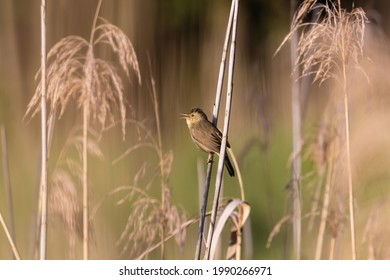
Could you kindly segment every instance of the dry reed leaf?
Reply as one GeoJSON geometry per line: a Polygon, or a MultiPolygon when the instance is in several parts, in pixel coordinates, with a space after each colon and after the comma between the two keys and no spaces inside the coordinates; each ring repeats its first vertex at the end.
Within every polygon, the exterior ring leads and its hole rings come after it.
{"type": "MultiPolygon", "coordinates": [[[[236,233],[241,232],[242,227],[249,216],[250,211],[250,207],[248,203],[239,199],[234,199],[229,201],[222,212],[220,216],[216,225],[213,237],[211,248],[209,248],[210,252],[210,259],[214,258],[218,242],[221,236],[221,234],[230,216],[236,222],[238,222],[238,226],[236,229],[236,233]],[[240,213],[238,214],[234,209],[239,208],[240,213]]],[[[240,249],[241,243],[234,245],[234,255],[231,247],[228,252],[228,257],[232,257],[233,254],[235,258],[236,257],[241,257],[235,253],[240,249]]]]}
{"type": "Polygon", "coordinates": [[[249,214],[251,209],[248,203],[243,203],[239,205],[238,213],[237,211],[231,216],[233,221],[234,225],[231,229],[230,236],[230,240],[228,248],[227,247],[226,258],[228,260],[237,260],[241,259],[242,236],[242,232],[244,228],[246,222],[249,217],[249,214]]]}
{"type": "Polygon", "coordinates": [[[276,223],[269,236],[267,240],[266,248],[269,248],[271,245],[273,239],[280,231],[282,225],[286,222],[291,219],[291,217],[290,215],[286,215],[276,223]]]}

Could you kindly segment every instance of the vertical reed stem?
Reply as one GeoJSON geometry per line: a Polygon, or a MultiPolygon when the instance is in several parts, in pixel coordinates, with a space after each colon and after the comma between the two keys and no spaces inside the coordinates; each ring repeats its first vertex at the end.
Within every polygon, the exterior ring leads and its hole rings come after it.
{"type": "MultiPolygon", "coordinates": [[[[297,30],[295,30],[291,38],[290,52],[292,72],[292,118],[293,140],[293,155],[294,155],[292,163],[292,191],[293,203],[292,207],[293,227],[293,243],[295,259],[299,260],[301,255],[301,197],[300,188],[301,166],[301,109],[300,86],[298,81],[299,77],[298,69],[294,69],[295,61],[297,60],[298,38],[297,30]]],[[[296,1],[292,0],[290,3],[291,7],[290,6],[292,17],[295,11],[296,1]]]]}
{"type": "Polygon", "coordinates": [[[46,0],[41,0],[41,85],[42,89],[41,98],[41,155],[41,181],[40,202],[42,206],[41,209],[41,219],[40,242],[40,254],[39,256],[41,260],[46,259],[46,255],[47,225],[47,203],[48,197],[47,190],[47,115],[46,98],[47,94],[46,65],[46,0]]]}
{"type": "MultiPolygon", "coordinates": [[[[347,167],[347,176],[349,199],[349,205],[350,223],[351,241],[352,259],[356,260],[356,250],[355,227],[354,201],[353,188],[352,176],[351,159],[350,149],[349,118],[349,110],[348,101],[347,86],[346,65],[347,61],[346,54],[349,51],[345,49],[345,41],[343,35],[341,38],[341,48],[342,78],[342,82],[344,102],[344,113],[346,145],[347,167]]],[[[339,16],[342,18],[341,0],[338,1],[339,16]]],[[[342,24],[346,24],[343,21],[342,24]]]]}
{"type": "Polygon", "coordinates": [[[83,187],[83,259],[88,261],[89,255],[89,221],[88,190],[88,150],[88,122],[89,102],[85,101],[83,109],[83,154],[82,152],[83,158],[83,175],[82,179],[83,187]]]}
{"type": "Polygon", "coordinates": [[[232,100],[233,92],[233,86],[234,68],[236,45],[236,37],[238,16],[238,12],[239,0],[233,0],[234,4],[234,11],[230,50],[228,77],[227,90],[226,105],[223,131],[219,158],[217,175],[216,179],[212,213],[211,214],[211,218],[209,230],[207,239],[206,248],[205,258],[210,260],[210,249],[213,241],[213,237],[216,221],[221,190],[222,188],[222,178],[224,167],[224,161],[226,153],[227,136],[228,134],[232,100]]]}
{"type": "Polygon", "coordinates": [[[10,234],[12,239],[15,240],[14,214],[13,199],[11,182],[9,169],[8,150],[7,140],[5,128],[4,126],[1,126],[1,141],[2,159],[3,173],[6,192],[7,205],[9,210],[9,216],[10,230],[9,228],[10,234]]]}
{"type": "MultiPolygon", "coordinates": [[[[217,127],[218,116],[223,85],[227,54],[228,46],[230,38],[233,18],[234,8],[234,0],[232,0],[231,8],[227,27],[223,49],[221,62],[219,72],[218,82],[217,86],[215,103],[213,109],[213,114],[212,123],[217,127]]],[[[207,206],[211,177],[213,158],[213,154],[209,154],[208,164],[205,183],[201,208],[200,219],[198,230],[198,238],[196,248],[195,257],[196,261],[200,259],[203,239],[205,219],[206,215],[207,206]]]]}

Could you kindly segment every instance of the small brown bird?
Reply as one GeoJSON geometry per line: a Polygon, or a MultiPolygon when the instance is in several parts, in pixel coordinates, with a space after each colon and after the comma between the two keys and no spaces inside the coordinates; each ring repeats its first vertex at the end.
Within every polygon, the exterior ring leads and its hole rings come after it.
{"type": "MultiPolygon", "coordinates": [[[[198,108],[194,108],[187,114],[181,114],[183,119],[187,119],[186,120],[190,133],[191,137],[196,146],[200,149],[206,152],[211,153],[215,153],[219,155],[221,145],[222,137],[222,133],[210,122],[205,114],[202,109],[198,108]]],[[[225,153],[224,163],[229,173],[232,177],[236,175],[227,153],[225,153]]],[[[227,147],[230,148],[230,144],[227,141],[227,147]]]]}

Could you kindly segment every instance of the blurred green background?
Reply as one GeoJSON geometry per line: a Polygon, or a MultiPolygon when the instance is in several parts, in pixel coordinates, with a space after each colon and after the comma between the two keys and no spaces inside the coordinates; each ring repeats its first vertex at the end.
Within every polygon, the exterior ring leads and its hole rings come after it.
{"type": "MultiPolygon", "coordinates": [[[[198,159],[205,163],[207,155],[194,148],[185,123],[178,116],[195,106],[202,107],[209,117],[213,108],[222,48],[231,1],[223,0],[116,0],[103,2],[100,16],[121,28],[131,40],[138,57],[143,84],[138,86],[135,79],[125,83],[129,117],[143,121],[155,132],[153,108],[150,96],[150,74],[155,78],[159,104],[163,149],[173,151],[173,164],[169,179],[173,203],[184,209],[188,217],[195,218],[199,213],[197,166],[198,159]]],[[[241,0],[240,5],[233,101],[229,140],[238,160],[244,183],[246,198],[251,206],[251,219],[254,259],[291,259],[291,239],[290,223],[285,224],[269,248],[266,248],[267,239],[274,226],[288,211],[289,193],[286,187],[290,179],[289,157],[291,153],[291,70],[288,44],[274,57],[275,51],[289,30],[290,20],[290,0],[241,0]]],[[[0,125],[4,125],[7,137],[10,175],[12,185],[15,222],[15,241],[23,259],[33,258],[33,228],[37,203],[37,184],[39,180],[40,122],[38,115],[31,120],[22,119],[37,84],[34,78],[40,66],[40,0],[1,0],[0,5],[0,125]]],[[[138,169],[146,161],[151,172],[159,166],[156,157],[140,151],[132,154],[113,166],[112,161],[137,142],[137,129],[128,125],[126,138],[123,142],[119,128],[102,135],[99,145],[104,155],[103,160],[91,157],[90,181],[92,209],[112,190],[119,186],[131,184],[138,169]]],[[[47,0],[47,36],[48,50],[63,37],[73,35],[89,38],[97,1],[47,0]]],[[[100,259],[128,258],[127,254],[121,254],[121,245],[116,243],[126,225],[132,203],[116,204],[122,194],[118,193],[105,199],[94,218],[94,243],[90,257],[100,259]]],[[[81,125],[82,113],[76,106],[70,106],[61,119],[56,122],[49,169],[53,167],[72,127],[81,125]]],[[[49,219],[48,258],[69,259],[68,237],[59,219],[53,217],[49,219]]],[[[379,30],[385,46],[389,25],[390,1],[354,1],[356,6],[362,5],[377,22],[373,28],[379,30]]],[[[387,155],[377,174],[358,184],[379,186],[371,192],[358,191],[357,199],[371,197],[372,205],[378,205],[378,196],[385,200],[388,184],[387,155]]],[[[314,91],[308,101],[304,133],[309,133],[318,126],[327,98],[314,91]]],[[[168,244],[166,258],[193,259],[197,228],[197,224],[188,228],[184,248],[179,248],[172,240],[168,244]]],[[[304,228],[303,258],[313,259],[315,237],[304,228]]],[[[224,197],[239,197],[237,178],[224,178],[224,197]]],[[[4,173],[0,171],[0,210],[8,223],[9,212],[5,195],[4,173]]],[[[381,73],[379,91],[383,92],[377,103],[382,105],[389,101],[385,96],[387,84],[385,74],[387,70],[373,61],[381,73]]],[[[2,228],[0,234],[0,259],[11,259],[12,254],[2,228]]],[[[312,199],[312,190],[303,189],[304,213],[312,199]]],[[[349,242],[345,241],[345,251],[341,242],[338,258],[348,258],[349,242]]],[[[75,258],[81,258],[81,242],[77,239],[75,258]]],[[[114,56],[101,49],[100,55],[116,61],[114,56]]],[[[312,170],[312,163],[304,163],[304,173],[312,170]]],[[[360,243],[364,232],[365,221],[361,221],[360,243]]],[[[389,58],[387,49],[383,48],[383,56],[377,59],[389,58]]],[[[158,185],[150,189],[158,198],[158,185]]],[[[359,217],[369,216],[370,211],[362,212],[359,217]]],[[[346,7],[351,7],[351,1],[342,1],[346,7]]],[[[152,253],[149,258],[159,258],[158,253],[152,253]]],[[[359,206],[370,208],[365,201],[359,206]]],[[[366,259],[365,248],[360,257],[366,259]]],[[[378,154],[373,153],[376,164],[378,154]]],[[[81,186],[76,187],[81,195],[81,186]]]]}

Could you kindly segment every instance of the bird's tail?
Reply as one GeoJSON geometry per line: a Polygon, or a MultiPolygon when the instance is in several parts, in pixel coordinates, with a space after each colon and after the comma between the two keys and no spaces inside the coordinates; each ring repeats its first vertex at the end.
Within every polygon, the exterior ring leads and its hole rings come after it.
{"type": "Polygon", "coordinates": [[[230,176],[233,177],[235,176],[235,172],[230,160],[228,155],[226,152],[225,156],[224,163],[228,171],[230,176]]]}

